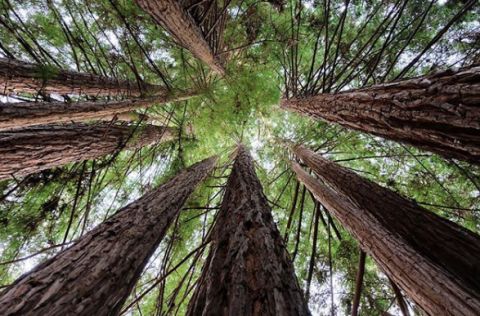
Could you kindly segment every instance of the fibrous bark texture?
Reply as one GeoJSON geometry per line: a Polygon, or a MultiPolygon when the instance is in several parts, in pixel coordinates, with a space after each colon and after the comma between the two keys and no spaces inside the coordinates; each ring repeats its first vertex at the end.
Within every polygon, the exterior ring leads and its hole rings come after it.
{"type": "Polygon", "coordinates": [[[253,315],[263,316],[300,315],[310,315],[295,276],[294,269],[272,217],[271,210],[263,193],[261,185],[255,173],[251,158],[246,150],[240,145],[237,153],[237,157],[227,183],[226,191],[212,235],[211,248],[196,289],[189,304],[187,315],[230,315],[246,316],[253,315]]]}
{"type": "Polygon", "coordinates": [[[132,149],[139,148],[155,143],[165,142],[173,139],[177,133],[174,128],[149,125],[142,126],[121,125],[105,122],[90,125],[79,123],[64,125],[59,124],[31,127],[18,130],[0,132],[0,180],[14,176],[22,176],[68,163],[101,157],[114,152],[122,148],[132,149]]]}
{"type": "Polygon", "coordinates": [[[212,157],[189,168],[158,188],[120,210],[112,217],[76,241],[74,245],[41,264],[17,280],[0,294],[0,310],[2,315],[47,315],[51,316],[82,315],[118,315],[122,306],[139,277],[151,255],[165,235],[168,228],[193,190],[209,173],[214,167],[216,158],[212,157]]]}
{"type": "Polygon", "coordinates": [[[74,94],[74,95],[113,96],[119,95],[126,96],[138,96],[144,94],[158,94],[163,95],[167,94],[167,90],[161,86],[157,86],[144,84],[140,86],[135,82],[121,80],[85,73],[63,70],[48,66],[34,64],[12,59],[0,58],[0,94],[7,95],[22,93],[27,93],[36,94],[41,92],[46,94],[55,93],[63,95],[74,94]]]}
{"type": "Polygon", "coordinates": [[[214,54],[204,37],[200,29],[193,19],[180,4],[178,0],[136,0],[139,6],[152,16],[155,21],[169,32],[179,43],[187,49],[197,58],[201,60],[208,65],[211,69],[222,75],[226,72],[225,71],[220,61],[214,54]]]}
{"type": "Polygon", "coordinates": [[[282,100],[282,107],[320,119],[339,124],[343,126],[389,139],[406,143],[438,154],[448,158],[456,158],[480,164],[480,66],[473,66],[456,71],[448,71],[428,76],[378,85],[367,88],[334,94],[320,94],[315,96],[282,100]]]}
{"type": "Polygon", "coordinates": [[[359,242],[363,250],[374,259],[382,270],[420,306],[431,315],[480,315],[480,236],[419,206],[414,202],[406,199],[394,192],[360,177],[354,173],[325,159],[304,147],[296,146],[294,152],[322,181],[312,177],[297,164],[292,165],[298,178],[314,195],[343,225],[359,242]]]}
{"type": "Polygon", "coordinates": [[[10,103],[0,104],[0,130],[19,128],[37,125],[43,125],[52,123],[88,121],[94,119],[113,118],[116,114],[129,112],[134,110],[172,101],[177,101],[189,98],[193,94],[187,94],[179,96],[165,95],[140,99],[133,99],[121,101],[116,101],[104,102],[106,101],[69,103],[59,102],[46,102],[36,103],[30,102],[10,103]]]}

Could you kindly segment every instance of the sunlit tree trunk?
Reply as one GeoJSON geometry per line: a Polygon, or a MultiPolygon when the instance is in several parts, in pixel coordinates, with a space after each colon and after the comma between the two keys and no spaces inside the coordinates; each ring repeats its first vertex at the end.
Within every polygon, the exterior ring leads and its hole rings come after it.
{"type": "Polygon", "coordinates": [[[150,257],[165,235],[168,228],[193,190],[213,169],[216,159],[212,157],[189,168],[158,188],[120,210],[112,217],[76,241],[74,245],[41,264],[17,280],[0,294],[0,307],[1,315],[47,315],[51,316],[82,315],[118,315],[125,301],[141,274],[150,257]]]}
{"type": "Polygon", "coordinates": [[[219,60],[214,54],[204,37],[200,29],[190,15],[180,4],[179,0],[136,0],[139,6],[143,8],[146,12],[150,14],[156,22],[167,30],[179,43],[187,49],[197,58],[201,60],[208,65],[211,69],[220,74],[223,75],[225,71],[219,60]]]}
{"type": "Polygon", "coordinates": [[[78,122],[106,118],[111,118],[120,113],[124,113],[158,104],[186,99],[193,95],[191,93],[177,96],[169,95],[150,97],[143,99],[132,99],[121,101],[108,101],[64,103],[65,102],[46,102],[36,103],[30,102],[10,103],[0,104],[0,130],[19,128],[30,126],[66,122],[78,122]]]}
{"type": "Polygon", "coordinates": [[[143,94],[152,95],[166,95],[168,91],[164,87],[145,84],[139,86],[137,82],[124,81],[92,74],[78,72],[58,69],[54,67],[34,64],[12,59],[0,58],[0,94],[8,95],[22,93],[29,93],[33,94],[42,93],[49,94],[54,93],[62,95],[75,94],[73,95],[112,96],[138,96],[143,94]]]}
{"type": "Polygon", "coordinates": [[[237,153],[237,157],[227,183],[226,190],[216,223],[212,233],[210,253],[206,261],[198,284],[189,305],[187,315],[256,315],[260,316],[279,315],[309,315],[308,309],[297,281],[292,263],[286,251],[285,246],[273,220],[271,210],[263,193],[261,185],[255,173],[252,159],[246,150],[240,145],[237,153]]]}
{"type": "Polygon", "coordinates": [[[32,127],[16,130],[0,132],[0,179],[26,175],[54,167],[61,166],[68,163],[101,157],[114,152],[122,148],[133,149],[156,143],[165,142],[173,139],[177,133],[173,128],[149,125],[143,126],[110,123],[110,121],[91,125],[79,123],[64,125],[56,124],[32,127]]]}
{"type": "Polygon", "coordinates": [[[362,89],[334,94],[321,94],[309,97],[286,99],[282,100],[282,107],[320,119],[339,124],[343,126],[389,139],[406,143],[438,154],[448,158],[456,158],[480,164],[480,66],[464,68],[458,71],[448,71],[428,76],[378,85],[362,89]]]}
{"type": "Polygon", "coordinates": [[[363,250],[374,259],[382,270],[420,306],[431,315],[480,315],[480,236],[419,206],[414,202],[404,198],[392,191],[373,183],[303,147],[299,146],[294,148],[295,153],[320,179],[313,178],[295,162],[293,166],[298,178],[314,195],[344,226],[359,242],[363,250]]]}

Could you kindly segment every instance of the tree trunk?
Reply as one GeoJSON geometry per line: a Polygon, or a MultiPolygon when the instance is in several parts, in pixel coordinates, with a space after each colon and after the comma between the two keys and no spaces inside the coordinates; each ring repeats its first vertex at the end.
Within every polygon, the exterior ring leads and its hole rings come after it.
{"type": "Polygon", "coordinates": [[[201,60],[205,63],[213,70],[219,74],[224,75],[225,71],[218,58],[214,54],[204,37],[200,29],[190,15],[180,4],[178,0],[136,0],[137,4],[153,17],[155,21],[169,32],[181,45],[187,49],[197,58],[201,60]]]}
{"type": "Polygon", "coordinates": [[[293,166],[298,178],[314,195],[345,227],[359,242],[363,250],[374,259],[382,270],[419,305],[432,315],[480,315],[480,236],[419,206],[414,202],[406,199],[392,191],[360,177],[354,173],[325,159],[304,147],[299,146],[294,148],[295,154],[318,175],[322,182],[310,176],[294,162],[293,166]]]}
{"type": "Polygon", "coordinates": [[[46,102],[36,103],[32,102],[10,103],[0,104],[0,130],[19,128],[30,126],[66,122],[78,122],[104,118],[111,118],[117,114],[122,113],[129,112],[133,110],[152,106],[152,105],[187,99],[194,94],[189,93],[181,96],[165,95],[140,99],[133,99],[121,101],[103,102],[104,101],[92,102],[78,102],[69,104],[62,102],[46,102]]]}
{"type": "Polygon", "coordinates": [[[87,73],[83,73],[58,69],[54,67],[29,63],[17,60],[4,58],[0,58],[0,94],[8,95],[12,94],[25,93],[35,94],[42,92],[47,94],[56,93],[62,95],[72,94],[79,95],[106,96],[114,96],[118,95],[127,96],[139,96],[143,94],[156,95],[166,95],[168,92],[164,87],[145,84],[139,87],[138,83],[110,78],[87,73]]]}
{"type": "Polygon", "coordinates": [[[400,309],[402,313],[402,316],[410,316],[410,314],[408,310],[408,306],[400,290],[396,284],[390,279],[389,279],[392,289],[394,292],[397,302],[397,304],[400,309]]]}
{"type": "Polygon", "coordinates": [[[355,290],[353,299],[351,316],[358,316],[358,312],[360,304],[362,288],[363,288],[363,281],[365,269],[366,253],[362,250],[360,250],[359,261],[359,263],[356,278],[355,290]]]}
{"type": "Polygon", "coordinates": [[[320,119],[339,124],[343,126],[389,139],[406,143],[438,154],[448,158],[456,158],[480,164],[480,66],[464,68],[458,71],[447,71],[433,75],[378,85],[367,88],[334,94],[321,94],[310,97],[282,100],[282,107],[320,119]]]}
{"type": "Polygon", "coordinates": [[[140,148],[147,145],[172,140],[177,133],[174,128],[149,125],[143,126],[120,125],[105,122],[91,125],[81,123],[64,125],[48,125],[3,132],[0,133],[0,179],[26,175],[73,162],[102,157],[124,147],[128,149],[140,148]]]}
{"type": "Polygon", "coordinates": [[[0,309],[3,315],[60,315],[118,315],[122,306],[136,283],[149,259],[165,235],[168,228],[195,187],[208,175],[215,165],[216,158],[212,157],[189,168],[158,188],[120,210],[112,217],[76,241],[74,245],[41,264],[17,280],[0,294],[0,309]]]}
{"type": "Polygon", "coordinates": [[[263,193],[261,185],[255,174],[253,163],[250,156],[243,146],[239,146],[236,160],[228,180],[226,190],[216,223],[212,233],[210,253],[206,260],[202,273],[189,305],[187,315],[237,315],[241,316],[258,315],[267,316],[272,315],[309,315],[309,311],[295,276],[294,268],[286,251],[285,246],[273,220],[271,210],[263,193]]]}

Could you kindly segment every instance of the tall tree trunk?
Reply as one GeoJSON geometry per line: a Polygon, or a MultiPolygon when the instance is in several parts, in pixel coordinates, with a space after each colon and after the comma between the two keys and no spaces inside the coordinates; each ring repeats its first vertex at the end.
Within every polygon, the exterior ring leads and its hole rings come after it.
{"type": "Polygon", "coordinates": [[[54,93],[65,95],[69,94],[82,95],[104,96],[106,95],[113,96],[117,95],[128,96],[138,96],[143,94],[152,95],[165,95],[169,92],[164,87],[146,84],[139,86],[138,83],[110,78],[87,73],[83,73],[58,69],[54,67],[36,64],[5,58],[0,58],[0,94],[7,95],[21,93],[30,93],[35,94],[42,92],[47,94],[54,93]]]}
{"type": "Polygon", "coordinates": [[[394,192],[369,181],[301,146],[296,146],[294,152],[323,182],[312,177],[297,164],[292,164],[298,178],[314,195],[358,240],[363,250],[374,259],[382,270],[419,305],[432,315],[480,315],[480,236],[419,206],[414,202],[406,199],[394,192]]]}
{"type": "Polygon", "coordinates": [[[116,114],[128,112],[138,109],[148,107],[157,104],[162,104],[167,102],[183,100],[193,96],[192,92],[186,94],[177,96],[171,95],[165,95],[140,99],[133,99],[121,101],[110,101],[106,102],[102,101],[94,102],[77,102],[68,104],[63,102],[48,102],[36,103],[30,102],[10,103],[0,104],[0,130],[19,128],[30,126],[66,122],[78,122],[107,117],[112,117],[116,114]]]}
{"type": "Polygon", "coordinates": [[[50,125],[31,127],[24,129],[0,132],[0,179],[26,175],[69,163],[100,157],[114,152],[124,147],[128,149],[139,148],[150,144],[169,141],[173,139],[177,133],[174,128],[149,125],[143,126],[134,126],[113,124],[106,122],[89,125],[80,123],[64,125],[50,125]]]}
{"type": "Polygon", "coordinates": [[[408,310],[408,306],[400,290],[396,284],[390,279],[389,279],[392,289],[394,292],[397,302],[397,304],[400,309],[402,313],[402,316],[410,316],[410,314],[408,310]]]}
{"type": "Polygon", "coordinates": [[[212,157],[194,165],[151,192],[120,210],[112,217],[76,241],[74,245],[41,264],[17,280],[0,294],[0,308],[2,315],[60,315],[118,315],[121,308],[142,272],[150,257],[165,235],[168,228],[193,190],[211,171],[215,164],[216,158],[212,157]]]}
{"type": "Polygon", "coordinates": [[[260,315],[264,316],[275,315],[309,315],[309,311],[295,276],[294,268],[286,251],[283,241],[271,215],[271,210],[263,193],[261,185],[255,174],[253,163],[250,156],[243,146],[239,146],[236,160],[228,180],[226,190],[215,226],[212,232],[210,253],[205,263],[199,282],[190,302],[187,315],[260,315]]]}
{"type": "Polygon", "coordinates": [[[153,17],[155,21],[169,32],[179,43],[187,49],[197,58],[201,60],[208,65],[211,69],[222,75],[226,72],[221,63],[205,39],[200,29],[188,12],[180,5],[180,1],[176,0],[136,0],[137,4],[153,17]]]}
{"type": "Polygon", "coordinates": [[[339,124],[343,126],[389,139],[406,143],[438,154],[448,158],[456,158],[480,164],[480,66],[474,66],[455,71],[448,71],[428,76],[378,85],[367,88],[334,94],[320,94],[315,96],[282,100],[282,107],[320,119],[339,124]]]}
{"type": "Polygon", "coordinates": [[[359,261],[359,263],[356,278],[355,290],[352,305],[352,309],[351,316],[358,316],[358,312],[360,304],[362,290],[363,286],[363,282],[365,269],[366,253],[362,250],[360,250],[359,261]]]}

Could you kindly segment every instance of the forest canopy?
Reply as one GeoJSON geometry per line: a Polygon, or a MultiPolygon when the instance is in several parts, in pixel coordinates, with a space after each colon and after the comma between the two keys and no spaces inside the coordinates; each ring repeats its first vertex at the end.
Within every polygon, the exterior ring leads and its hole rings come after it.
{"type": "MultiPolygon", "coordinates": [[[[0,179],[0,287],[5,288],[38,264],[53,257],[122,208],[194,164],[213,155],[220,157],[212,175],[196,187],[151,257],[121,311],[122,315],[184,315],[209,249],[205,241],[217,216],[238,145],[243,144],[250,151],[258,178],[295,269],[298,281],[313,315],[351,315],[361,250],[357,241],[296,177],[290,162],[300,160],[291,150],[292,144],[300,144],[357,174],[414,201],[418,205],[475,233],[480,233],[480,164],[403,140],[357,130],[283,106],[283,100],[303,100],[322,94],[338,94],[449,71],[453,73],[480,62],[480,8],[477,1],[303,0],[175,0],[192,19],[205,45],[196,47],[164,24],[169,22],[145,11],[145,1],[123,0],[0,0],[0,59],[19,62],[38,79],[36,85],[27,83],[23,90],[11,89],[7,79],[0,93],[0,115],[3,105],[24,102],[50,105],[61,104],[67,109],[77,104],[114,104],[123,110],[79,123],[69,115],[57,121],[56,131],[65,129],[65,124],[75,124],[76,134],[65,134],[72,144],[79,142],[81,151],[76,152],[65,144],[63,158],[79,156],[84,157],[28,173],[13,173],[0,179]],[[92,127],[98,136],[113,125],[119,138],[130,130],[134,131],[111,148],[97,139],[98,146],[82,146],[82,136],[95,138],[92,127]],[[82,80],[78,73],[89,74],[82,89],[68,92],[70,80],[82,80]],[[53,78],[61,78],[56,85],[66,84],[61,92],[54,90],[53,78]],[[110,78],[100,89],[94,86],[99,78],[110,78]],[[130,99],[135,99],[146,106],[131,107],[130,99]]],[[[402,300],[411,314],[422,315],[420,307],[397,288],[371,258],[367,255],[360,304],[361,315],[402,315],[402,300]]],[[[3,122],[0,116],[0,138],[14,137],[15,132],[1,130],[3,122]]],[[[41,127],[24,127],[41,135],[41,127]]],[[[47,144],[53,135],[39,140],[47,144]]]]}

